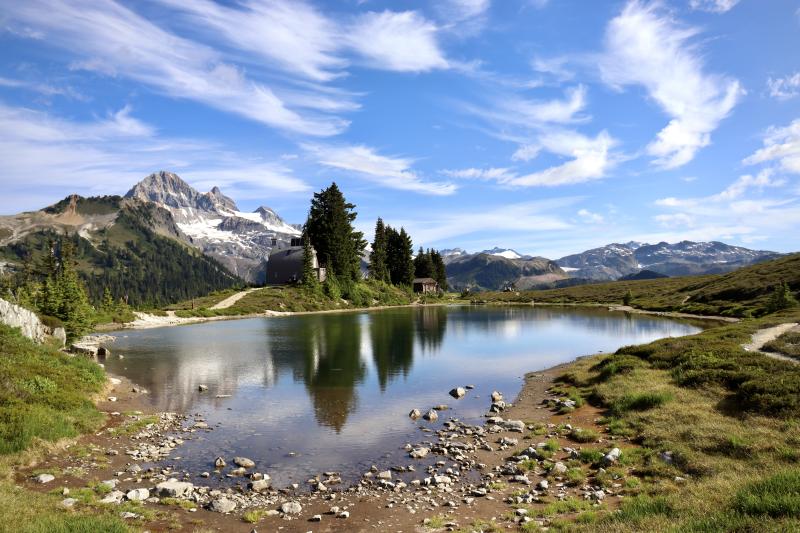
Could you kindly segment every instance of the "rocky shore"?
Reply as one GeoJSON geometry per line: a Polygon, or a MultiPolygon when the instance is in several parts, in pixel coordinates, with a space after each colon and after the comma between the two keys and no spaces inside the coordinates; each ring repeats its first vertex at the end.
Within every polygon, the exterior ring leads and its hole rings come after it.
{"type": "MultiPolygon", "coordinates": [[[[551,519],[534,511],[537,505],[562,503],[580,509],[615,506],[623,494],[620,441],[602,436],[596,420],[598,414],[589,406],[580,407],[553,388],[553,378],[565,370],[564,366],[528,376],[516,404],[506,403],[501,393],[493,391],[484,422],[472,424],[444,416],[443,404],[426,411],[417,442],[397,443],[408,456],[402,464],[376,464],[352,484],[343,483],[339,472],[323,472],[310,476],[305,484],[277,487],[272,485],[269,472],[247,457],[209,457],[207,472],[174,471],[168,464],[170,459],[179,459],[182,444],[213,429],[198,415],[125,411],[121,408],[139,405],[146,391],[122,379],[113,377],[113,390],[100,407],[109,413],[109,426],[80,445],[80,453],[73,449],[21,475],[27,484],[49,490],[61,486],[64,507],[83,505],[120,508],[120,516],[157,531],[163,512],[177,514],[177,521],[201,520],[206,526],[226,531],[274,530],[295,531],[356,531],[391,525],[397,530],[468,528],[473,521],[493,520],[514,526],[531,521],[546,527],[551,519]],[[215,488],[210,481],[222,479],[232,482],[225,488],[215,488]],[[85,496],[80,500],[70,495],[75,489],[85,496]],[[93,487],[91,498],[86,497],[86,487],[93,487]]],[[[472,385],[454,388],[449,395],[457,400],[472,391],[472,385]]],[[[420,416],[417,408],[409,416],[420,416]]]]}

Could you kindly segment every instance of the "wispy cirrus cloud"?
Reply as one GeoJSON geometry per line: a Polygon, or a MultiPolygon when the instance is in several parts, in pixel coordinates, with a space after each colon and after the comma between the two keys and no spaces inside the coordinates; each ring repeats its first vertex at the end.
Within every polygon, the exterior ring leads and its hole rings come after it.
{"type": "Polygon", "coordinates": [[[56,198],[75,192],[86,195],[124,193],[131,185],[156,169],[169,169],[180,173],[191,183],[201,188],[207,183],[226,187],[226,193],[236,197],[241,192],[264,195],[301,193],[310,189],[306,183],[293,175],[291,169],[284,165],[230,151],[213,142],[160,136],[154,127],[135,118],[129,106],[91,120],[80,121],[62,118],[49,113],[0,103],[0,159],[3,163],[2,184],[3,193],[0,197],[0,212],[18,212],[23,209],[38,209],[53,202],[56,198]]]}
{"type": "Polygon", "coordinates": [[[765,163],[772,163],[785,172],[800,174],[800,119],[795,119],[789,125],[782,127],[770,127],[764,136],[763,142],[764,146],[743,160],[743,164],[750,165],[765,163]]]}
{"type": "Polygon", "coordinates": [[[800,72],[795,73],[781,78],[768,78],[767,85],[770,96],[771,96],[780,100],[787,100],[796,97],[800,94],[800,72]]]}
{"type": "Polygon", "coordinates": [[[715,13],[724,13],[730,10],[738,4],[740,0],[689,0],[690,9],[715,13]]]}
{"type": "Polygon", "coordinates": [[[453,194],[457,189],[455,184],[448,182],[429,181],[424,179],[413,169],[414,160],[406,157],[392,157],[379,154],[373,148],[363,145],[334,145],[306,144],[302,147],[316,159],[319,164],[344,171],[389,188],[442,196],[453,194]]]}
{"type": "Polygon", "coordinates": [[[706,73],[701,51],[691,42],[700,30],[682,25],[657,3],[645,4],[637,0],[630,0],[619,15],[608,24],[605,39],[605,50],[600,59],[600,67],[603,80],[610,85],[619,88],[630,85],[643,85],[652,100],[671,118],[668,124],[647,147],[647,152],[655,158],[655,163],[665,168],[675,168],[684,165],[693,159],[698,151],[711,143],[711,134],[735,107],[744,92],[737,80],[724,76],[706,73]]]}

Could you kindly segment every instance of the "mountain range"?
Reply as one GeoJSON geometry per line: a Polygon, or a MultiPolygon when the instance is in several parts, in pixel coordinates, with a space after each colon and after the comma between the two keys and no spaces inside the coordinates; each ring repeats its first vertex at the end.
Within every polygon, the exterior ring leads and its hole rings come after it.
{"type": "MultiPolygon", "coordinates": [[[[252,212],[244,212],[216,186],[202,194],[173,173],[161,170],[146,177],[130,189],[125,196],[82,197],[73,195],[49,207],[36,211],[0,217],[0,272],[5,268],[20,270],[23,264],[46,252],[47,241],[64,232],[71,234],[79,254],[78,260],[94,298],[102,290],[101,281],[113,289],[115,297],[132,295],[141,302],[163,302],[245,282],[264,283],[268,255],[273,249],[288,246],[291,239],[301,234],[301,226],[287,223],[272,209],[263,205],[252,212]],[[170,291],[156,289],[165,279],[153,279],[152,270],[169,279],[170,291]],[[186,281],[181,279],[180,268],[189,273],[186,281]],[[162,254],[170,249],[168,257],[159,257],[155,251],[162,254]]],[[[459,248],[439,250],[444,259],[449,285],[455,289],[497,290],[512,286],[518,289],[543,288],[620,279],[719,273],[777,257],[777,253],[728,245],[724,243],[683,241],[678,243],[614,243],[555,260],[520,253],[512,249],[497,247],[472,254],[459,248]]]]}

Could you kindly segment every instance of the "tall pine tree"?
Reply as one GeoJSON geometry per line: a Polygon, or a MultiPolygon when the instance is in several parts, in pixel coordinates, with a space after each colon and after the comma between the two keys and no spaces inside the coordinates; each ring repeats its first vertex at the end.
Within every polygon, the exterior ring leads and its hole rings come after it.
{"type": "Polygon", "coordinates": [[[360,259],[366,245],[361,232],[355,231],[352,224],[357,215],[353,210],[356,206],[347,202],[335,182],[330,187],[314,194],[306,227],[312,246],[316,249],[319,261],[327,268],[329,273],[341,280],[357,280],[360,276],[360,259]]]}
{"type": "Polygon", "coordinates": [[[413,244],[410,238],[403,228],[398,232],[387,225],[387,261],[391,282],[395,285],[411,285],[413,281],[415,270],[413,258],[413,244]]]}
{"type": "Polygon", "coordinates": [[[378,218],[376,223],[374,239],[370,256],[369,273],[371,278],[378,281],[390,282],[388,263],[387,235],[385,226],[382,219],[378,218]]]}
{"type": "Polygon", "coordinates": [[[430,250],[426,253],[421,246],[417,255],[414,259],[415,273],[415,277],[420,278],[434,278],[434,266],[430,250]]]}
{"type": "Polygon", "coordinates": [[[443,291],[447,291],[449,287],[447,281],[446,268],[442,256],[438,251],[432,250],[429,251],[432,261],[434,270],[434,274],[432,277],[438,282],[439,286],[443,291]]]}

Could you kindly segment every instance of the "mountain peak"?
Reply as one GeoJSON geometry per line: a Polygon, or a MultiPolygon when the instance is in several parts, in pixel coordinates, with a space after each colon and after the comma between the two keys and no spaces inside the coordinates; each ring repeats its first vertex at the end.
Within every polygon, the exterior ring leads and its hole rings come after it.
{"type": "Polygon", "coordinates": [[[194,207],[199,196],[198,192],[176,174],[168,171],[162,170],[149,175],[129,190],[125,197],[158,203],[173,207],[194,207]]]}
{"type": "Polygon", "coordinates": [[[509,259],[520,259],[526,257],[512,249],[506,249],[504,248],[496,247],[489,250],[485,250],[479,253],[490,255],[498,256],[503,257],[509,259]]]}

